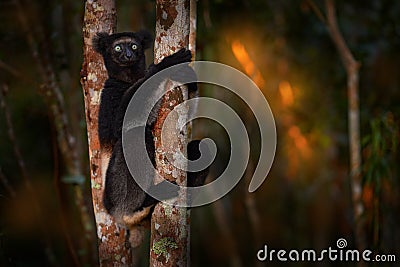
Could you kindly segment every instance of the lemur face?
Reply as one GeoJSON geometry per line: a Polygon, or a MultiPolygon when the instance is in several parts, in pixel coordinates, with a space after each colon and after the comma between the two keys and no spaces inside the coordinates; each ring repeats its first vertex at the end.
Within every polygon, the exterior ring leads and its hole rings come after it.
{"type": "MultiPolygon", "coordinates": [[[[104,32],[97,33],[92,40],[93,48],[102,55],[109,73],[113,74],[122,72],[118,67],[135,67],[136,63],[144,64],[144,50],[151,47],[152,41],[153,40],[150,33],[144,30],[137,32],[126,32],[111,34],[104,32]]],[[[136,66],[139,68],[145,68],[145,66],[136,66]]],[[[131,75],[129,72],[127,75],[131,75]]]]}
{"type": "Polygon", "coordinates": [[[140,58],[140,54],[142,50],[142,49],[139,42],[138,42],[133,38],[125,37],[117,39],[113,42],[111,48],[110,46],[112,60],[116,63],[121,66],[129,66],[133,64],[140,58]]]}

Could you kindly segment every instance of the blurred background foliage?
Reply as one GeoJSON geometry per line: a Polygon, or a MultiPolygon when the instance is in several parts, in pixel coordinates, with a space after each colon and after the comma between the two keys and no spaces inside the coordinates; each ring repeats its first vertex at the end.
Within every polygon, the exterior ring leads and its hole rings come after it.
{"type": "MultiPolygon", "coordinates": [[[[271,172],[261,188],[252,195],[247,192],[248,183],[259,152],[259,131],[249,108],[239,99],[222,88],[203,85],[200,94],[214,97],[229,103],[246,123],[252,145],[252,156],[246,176],[230,194],[213,204],[192,210],[191,225],[191,266],[257,266],[256,252],[265,244],[274,249],[324,249],[335,244],[339,237],[347,238],[349,248],[354,248],[353,220],[349,176],[346,73],[325,27],[304,0],[283,1],[203,0],[198,2],[197,60],[209,60],[227,64],[247,73],[258,85],[268,100],[276,120],[278,137],[277,152],[271,172]]],[[[84,4],[79,1],[57,0],[50,1],[0,0],[0,79],[2,107],[0,113],[0,260],[0,266],[96,266],[95,231],[83,224],[75,200],[75,184],[82,189],[88,210],[91,215],[90,184],[83,98],[79,80],[82,61],[82,23],[84,4]],[[21,14],[16,7],[17,2],[22,6],[30,31],[36,40],[35,47],[39,55],[47,54],[63,95],[65,110],[75,139],[85,181],[68,173],[57,143],[54,119],[43,97],[43,83],[26,32],[21,25],[21,14]]],[[[360,107],[361,117],[363,197],[368,247],[378,253],[395,254],[400,251],[399,139],[400,97],[400,2],[396,0],[336,0],[336,7],[339,26],[354,56],[360,63],[360,107]]],[[[117,0],[118,31],[134,31],[142,28],[155,29],[155,1],[140,0],[130,1],[117,0]]],[[[222,127],[209,121],[199,120],[194,125],[196,138],[208,136],[216,140],[219,150],[218,159],[213,164],[211,177],[218,177],[229,158],[229,141],[222,127]]],[[[148,266],[148,245],[142,245],[139,266],[148,266]]],[[[323,266],[354,266],[354,263],[327,262],[323,266]]],[[[323,10],[323,1],[315,0],[316,4],[323,10]]],[[[152,51],[148,51],[148,62],[152,61],[152,51]]],[[[313,266],[313,262],[292,265],[313,266]]],[[[281,266],[278,261],[270,266],[281,266]]]]}

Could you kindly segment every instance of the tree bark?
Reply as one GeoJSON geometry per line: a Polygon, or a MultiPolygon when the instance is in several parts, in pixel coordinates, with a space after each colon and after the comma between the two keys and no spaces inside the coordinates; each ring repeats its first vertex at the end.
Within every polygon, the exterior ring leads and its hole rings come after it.
{"type": "Polygon", "coordinates": [[[366,248],[365,228],[362,216],[364,209],[362,198],[361,156],[360,125],[359,102],[359,73],[360,63],[355,60],[342,35],[337,24],[335,10],[335,6],[333,0],[326,0],[327,22],[328,29],[332,39],[338,51],[347,74],[348,106],[348,121],[350,164],[350,182],[352,194],[353,206],[353,211],[355,226],[355,236],[357,248],[361,251],[366,248]]]}
{"type": "Polygon", "coordinates": [[[102,57],[93,50],[92,41],[93,36],[98,32],[103,32],[114,33],[116,26],[116,9],[114,0],[100,0],[96,1],[88,0],[85,4],[85,11],[83,28],[84,46],[84,60],[81,73],[81,83],[83,88],[87,128],[88,135],[92,193],[92,197],[97,229],[99,256],[100,266],[129,266],[132,262],[131,250],[127,237],[126,229],[118,227],[114,220],[105,210],[102,201],[104,189],[104,185],[105,171],[107,167],[110,155],[100,150],[100,145],[98,135],[98,116],[101,90],[105,81],[108,77],[102,57]]]}
{"type": "MultiPolygon", "coordinates": [[[[189,224],[190,218],[186,208],[181,208],[162,203],[158,203],[155,208],[152,216],[151,227],[151,235],[150,266],[189,266],[189,224]]],[[[173,113],[174,118],[170,125],[163,124],[166,117],[173,109],[177,105],[187,100],[188,95],[186,86],[179,86],[172,90],[167,92],[163,99],[154,130],[156,154],[157,169],[161,176],[168,180],[173,181],[180,185],[186,186],[186,172],[178,169],[173,166],[172,162],[168,162],[166,155],[179,150],[184,154],[187,142],[187,130],[179,131],[176,126],[178,116],[187,116],[187,114],[181,114],[173,113]],[[161,140],[161,131],[163,127],[166,129],[165,139],[161,140]]],[[[190,22],[189,15],[189,0],[175,0],[171,1],[161,0],[156,0],[156,27],[155,50],[155,63],[160,62],[165,57],[177,51],[183,47],[187,47],[189,43],[190,22]]],[[[184,201],[186,197],[186,193],[181,191],[178,197],[179,201],[184,201]]],[[[174,86],[173,81],[168,81],[166,87],[166,91],[174,86]]]]}
{"type": "MultiPolygon", "coordinates": [[[[364,204],[362,198],[362,188],[363,190],[361,171],[361,151],[360,128],[359,97],[359,72],[360,64],[354,57],[346,43],[337,23],[335,5],[333,0],[325,0],[326,17],[312,0],[308,0],[309,5],[318,17],[326,26],[333,42],[337,49],[347,75],[348,105],[348,127],[349,143],[350,165],[350,184],[352,197],[355,238],[357,249],[362,252],[366,247],[366,241],[365,222],[362,216],[364,212],[364,204]]],[[[366,265],[361,260],[358,264],[359,267],[366,265]]]]}

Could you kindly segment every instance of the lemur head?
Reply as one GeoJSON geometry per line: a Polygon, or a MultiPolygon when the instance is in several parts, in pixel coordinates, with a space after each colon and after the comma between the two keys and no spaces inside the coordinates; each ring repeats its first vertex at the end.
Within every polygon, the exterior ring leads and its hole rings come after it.
{"type": "MultiPolygon", "coordinates": [[[[121,76],[121,72],[144,72],[145,68],[145,59],[144,50],[150,47],[152,43],[152,38],[149,32],[143,30],[138,32],[129,32],[117,33],[109,35],[108,33],[102,32],[99,33],[93,38],[92,43],[95,51],[102,55],[109,75],[111,77],[121,76]]],[[[125,73],[125,75],[135,75],[135,73],[125,73]]]]}

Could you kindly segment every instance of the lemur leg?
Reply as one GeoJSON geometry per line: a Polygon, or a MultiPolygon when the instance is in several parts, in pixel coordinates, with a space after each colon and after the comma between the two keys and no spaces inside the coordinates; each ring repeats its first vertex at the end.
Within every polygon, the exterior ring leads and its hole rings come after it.
{"type": "Polygon", "coordinates": [[[131,215],[124,215],[123,218],[123,222],[127,225],[136,225],[140,223],[142,221],[150,214],[152,206],[148,206],[139,211],[138,211],[131,215]]]}

